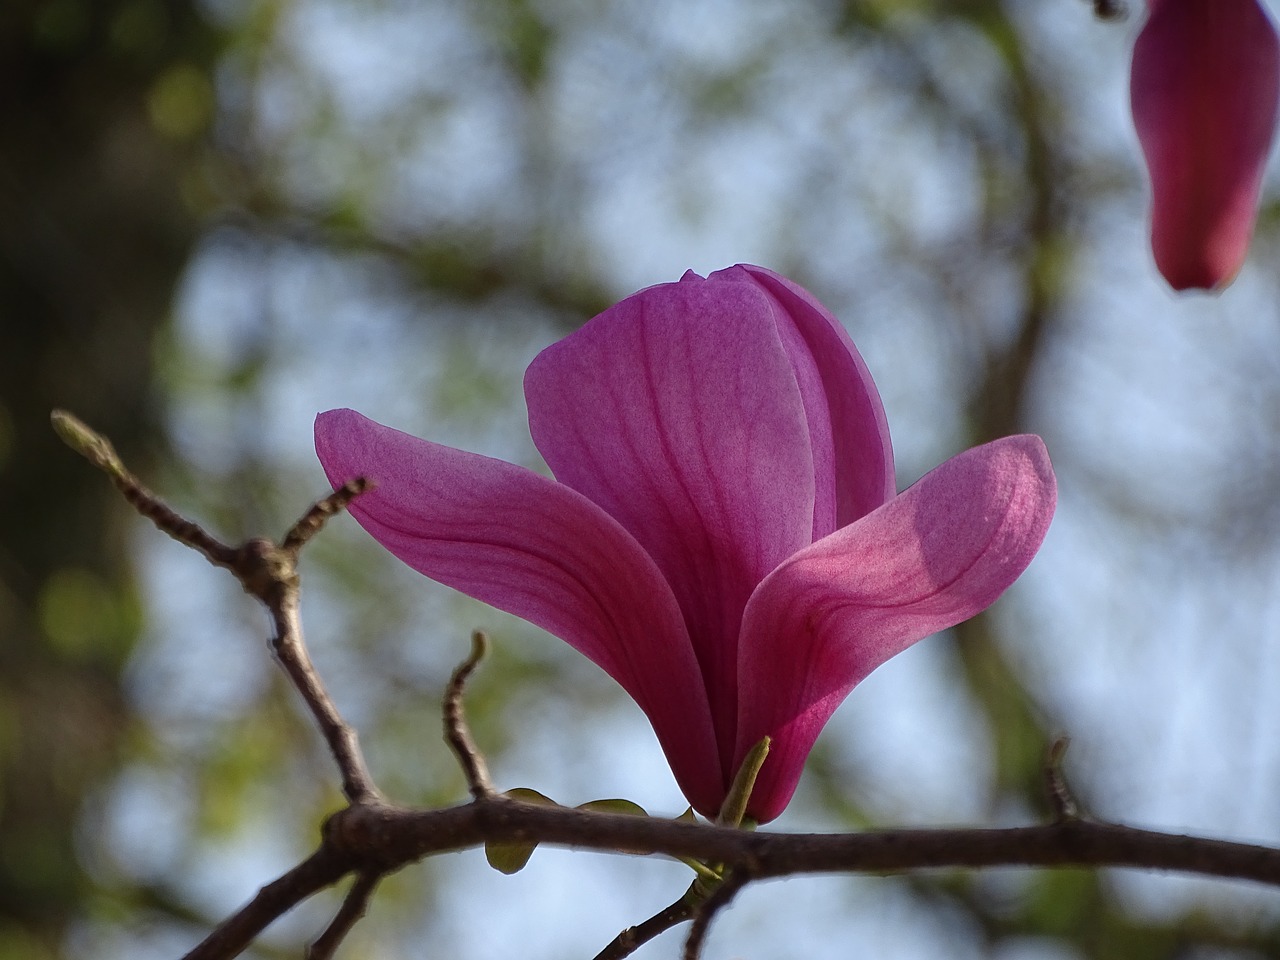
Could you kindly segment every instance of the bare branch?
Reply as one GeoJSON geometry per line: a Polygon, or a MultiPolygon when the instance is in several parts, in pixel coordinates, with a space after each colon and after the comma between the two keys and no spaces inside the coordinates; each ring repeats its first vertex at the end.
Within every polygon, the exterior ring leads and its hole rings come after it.
{"type": "MultiPolygon", "coordinates": [[[[1074,820],[1049,825],[999,829],[902,830],[841,834],[772,834],[675,821],[536,805],[495,796],[444,810],[417,811],[375,802],[356,804],[332,816],[326,826],[324,847],[313,857],[261,891],[253,901],[214,932],[183,960],[227,960],[242,951],[262,929],[315,891],[331,885],[352,869],[381,875],[432,854],[478,846],[487,841],[510,842],[533,839],[543,843],[608,851],[658,853],[726,863],[750,880],[813,873],[883,873],[935,868],[1032,867],[1120,867],[1175,871],[1249,880],[1280,887],[1280,850],[1253,845],[1160,833],[1118,825],[1074,820]]],[[[683,920],[676,906],[636,929],[654,934],[683,920]]],[[[622,946],[604,957],[627,957],[625,934],[622,946]]]]}
{"type": "Polygon", "coordinates": [[[708,897],[697,907],[685,945],[683,955],[684,960],[699,960],[701,951],[712,922],[716,915],[729,904],[736,895],[750,880],[750,873],[744,869],[740,869],[730,875],[712,891],[708,897]]]}
{"type": "Polygon", "coordinates": [[[329,926],[323,933],[308,949],[305,955],[305,960],[331,960],[337,949],[358,920],[364,916],[371,898],[383,874],[379,872],[366,872],[359,875],[349,891],[339,911],[329,926]]]}
{"type": "Polygon", "coordinates": [[[329,519],[341,512],[360,494],[372,489],[373,484],[365,478],[361,477],[349,481],[328,496],[316,502],[294,525],[287,533],[281,543],[283,548],[296,554],[313,537],[318,533],[329,519]]]}
{"type": "Polygon", "coordinates": [[[378,794],[360,750],[356,733],[342,718],[314,668],[304,641],[299,610],[300,581],[296,569],[298,552],[328,519],[369,486],[364,480],[353,481],[315,503],[289,531],[283,546],[266,539],[252,539],[233,549],[214,538],[195,523],[179,515],[144,487],[122,462],[110,442],[68,412],[55,410],[50,417],[55,430],[66,443],[107,474],[132,506],[170,536],[202,553],[211,563],[231,570],[246,591],[266,605],[276,631],[271,643],[278,660],[316,720],[342,776],[344,793],[351,802],[376,799],[378,794]]]}
{"type": "Polygon", "coordinates": [[[1044,773],[1045,790],[1052,810],[1055,822],[1060,822],[1080,818],[1079,806],[1063,774],[1062,765],[1071,740],[1065,736],[1060,736],[1050,745],[1045,762],[1044,773]]]}
{"type": "Polygon", "coordinates": [[[467,727],[462,699],[465,683],[486,651],[484,634],[474,633],[472,655],[453,673],[444,702],[446,738],[465,770],[473,801],[463,806],[430,811],[401,808],[383,801],[367,771],[354,730],[342,719],[315,670],[304,644],[299,612],[298,552],[323,523],[365,488],[357,481],[318,502],[287,534],[283,545],[256,538],[232,550],[166,506],[127,471],[109,442],[68,414],[54,413],[54,427],[69,444],[110,476],[131,504],[163,530],[233,572],[248,591],[268,606],[275,628],[274,649],[281,664],[315,718],[336,761],[350,805],[327,820],[321,849],[273,882],[187,954],[184,960],[228,960],[243,951],[268,925],[306,898],[354,871],[358,876],[340,910],[311,948],[311,960],[328,959],[364,911],[380,877],[429,855],[492,843],[541,843],[644,855],[660,853],[688,861],[725,865],[729,877],[700,904],[697,886],[666,910],[621,934],[597,959],[623,958],[656,934],[694,916],[685,956],[696,958],[712,918],[750,880],[808,873],[880,873],[937,868],[1032,867],[1118,867],[1174,871],[1255,881],[1280,888],[1280,849],[1162,833],[1080,819],[1060,768],[1065,738],[1052,747],[1044,776],[1056,819],[1048,825],[1001,829],[903,830],[826,835],[753,833],[726,827],[527,803],[495,795],[481,756],[467,727]]]}
{"type": "Polygon", "coordinates": [[[253,540],[242,546],[235,571],[247,589],[259,597],[270,612],[275,630],[272,646],[278,661],[301,696],[317,723],[341,774],[344,794],[352,803],[375,800],[379,794],[366,765],[355,731],[342,717],[314,666],[305,643],[300,614],[299,580],[296,571],[296,558],[293,553],[266,540],[253,540]]]}
{"type": "Polygon", "coordinates": [[[210,535],[199,525],[179,515],[148,489],[126,468],[109,440],[66,411],[56,410],[51,413],[51,423],[61,439],[107,475],[135,510],[172,538],[198,551],[214,565],[231,568],[237,551],[210,535]]]}
{"type": "Polygon", "coordinates": [[[601,813],[527,803],[498,796],[436,811],[415,811],[388,805],[354,806],[331,817],[329,834],[354,859],[392,870],[432,854],[468,848],[487,842],[529,842],[640,854],[658,853],[747,869],[754,879],[813,873],[881,873],[934,868],[1037,867],[1120,867],[1173,871],[1248,880],[1280,887],[1280,849],[1248,844],[1155,832],[1121,825],[1080,820],[1045,825],[992,829],[895,830],[841,834],[782,834],[756,832],[655,818],[601,813]]]}
{"type": "Polygon", "coordinates": [[[184,956],[181,960],[230,960],[249,946],[266,927],[316,892],[335,883],[351,869],[350,862],[331,848],[323,847],[309,858],[260,890],[251,901],[221,924],[198,945],[184,956]]]}
{"type": "Polygon", "coordinates": [[[592,960],[622,960],[630,955],[641,946],[680,923],[690,920],[694,914],[693,904],[687,894],[640,924],[625,929],[599,953],[592,960]]]}
{"type": "Polygon", "coordinates": [[[472,636],[472,650],[469,656],[454,672],[446,689],[443,704],[445,739],[457,757],[465,775],[471,794],[477,800],[492,796],[495,792],[490,780],[485,762],[471,735],[466,720],[463,702],[463,693],[466,681],[489,650],[487,636],[482,631],[473,631],[472,636]]]}

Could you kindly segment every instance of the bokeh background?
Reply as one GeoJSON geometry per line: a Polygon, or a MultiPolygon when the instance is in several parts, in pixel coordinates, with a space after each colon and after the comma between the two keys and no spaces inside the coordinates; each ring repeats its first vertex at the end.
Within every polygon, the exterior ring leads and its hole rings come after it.
{"type": "MultiPolygon", "coordinates": [[[[636,288],[744,261],[769,265],[807,286],[844,320],[883,391],[904,486],[958,450],[1017,430],[1043,434],[1059,472],[1061,508],[1040,558],[990,614],[920,644],[867,679],[831,721],[779,830],[1031,822],[1044,814],[1038,778],[1047,741],[1069,732],[1068,777],[1097,817],[1280,845],[1280,226],[1280,177],[1271,176],[1251,260],[1225,294],[1174,297],[1147,252],[1145,185],[1127,112],[1127,54],[1143,12],[1105,23],[1081,0],[9,0],[0,9],[0,712],[0,960],[179,957],[224,915],[312,848],[321,816],[339,805],[336,776],[267,653],[265,617],[229,578],[143,523],[47,429],[49,408],[68,407],[107,433],[152,486],[226,539],[279,534],[326,485],[309,447],[313,414],[340,405],[439,441],[538,467],[525,425],[519,377],[537,350],[636,288]]],[[[671,816],[685,807],[641,714],[602,674],[555,639],[431,584],[389,559],[344,517],[304,556],[304,614],[320,670],[361,735],[380,785],[400,802],[442,806],[466,795],[439,735],[438,696],[473,627],[489,630],[497,650],[471,690],[471,716],[500,787],[531,786],[565,803],[623,795],[671,816]]],[[[1251,885],[1120,872],[1002,870],[890,878],[802,878],[750,888],[714,927],[708,957],[1249,960],[1280,955],[1280,901],[1251,885]]],[[[516,878],[491,872],[478,851],[442,857],[390,879],[342,954],[354,958],[584,958],[683,891],[688,871],[679,864],[542,849],[516,878]]],[[[337,901],[324,898],[273,928],[251,957],[296,957],[337,901]]],[[[676,932],[636,956],[676,956],[676,932]]]]}

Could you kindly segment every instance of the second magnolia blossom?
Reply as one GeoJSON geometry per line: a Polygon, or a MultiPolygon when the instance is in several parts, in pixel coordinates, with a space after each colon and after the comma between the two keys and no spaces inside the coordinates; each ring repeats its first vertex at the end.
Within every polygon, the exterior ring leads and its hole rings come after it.
{"type": "Polygon", "coordinates": [[[1152,189],[1152,247],[1157,267],[1176,290],[1223,287],[1234,278],[1245,258],[1254,227],[1263,175],[1275,128],[1280,94],[1280,40],[1266,12],[1256,0],[1148,0],[1149,16],[1134,46],[1130,92],[1134,121],[1148,167],[1152,189]]]}
{"type": "Polygon", "coordinates": [[[875,667],[923,637],[964,620],[989,606],[1025,569],[1046,533],[1056,503],[1055,481],[1043,443],[1035,436],[1012,436],[959,454],[897,495],[889,435],[880,398],[866,367],[840,324],[807,292],[766,269],[742,266],[646,289],[611,308],[534,359],[524,378],[531,434],[555,477],[415,438],[342,409],[316,419],[316,449],[332,483],[367,475],[377,487],[352,503],[351,513],[384,546],[425,575],[539,625],[588,656],[620,684],[648,716],[686,798],[703,815],[715,816],[746,753],[767,734],[773,744],[747,808],[754,820],[771,821],[787,806],[816,736],[841,701],[875,667]]]}

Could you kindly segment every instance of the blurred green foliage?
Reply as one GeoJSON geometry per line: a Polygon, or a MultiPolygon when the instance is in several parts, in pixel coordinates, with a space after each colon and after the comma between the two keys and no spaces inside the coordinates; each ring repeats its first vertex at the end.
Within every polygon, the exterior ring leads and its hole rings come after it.
{"type": "Polygon", "coordinates": [[[0,12],[0,320],[6,335],[0,358],[0,564],[0,950],[0,956],[32,958],[58,956],[69,925],[83,914],[93,885],[85,873],[76,836],[84,800],[125,759],[121,748],[133,723],[120,690],[122,671],[140,631],[141,609],[124,540],[126,509],[53,438],[48,415],[54,406],[74,406],[112,435],[124,453],[145,465],[144,450],[156,448],[156,403],[150,386],[148,342],[167,317],[172,290],[196,236],[197,224],[178,199],[176,182],[196,156],[173,151],[147,117],[142,103],[159,79],[181,62],[207,85],[217,44],[214,32],[190,4],[59,0],[15,0],[0,12]]]}

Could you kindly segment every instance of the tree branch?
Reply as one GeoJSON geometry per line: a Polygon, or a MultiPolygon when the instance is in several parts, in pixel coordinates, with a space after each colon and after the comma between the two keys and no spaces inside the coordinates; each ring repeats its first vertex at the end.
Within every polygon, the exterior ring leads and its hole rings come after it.
{"type": "Polygon", "coordinates": [[[357,805],[333,815],[329,835],[355,862],[370,860],[392,870],[433,854],[469,848],[488,842],[536,842],[577,848],[690,858],[746,869],[754,879],[821,873],[887,873],[936,868],[982,868],[1012,866],[1049,868],[1116,867],[1173,871],[1253,881],[1280,887],[1280,849],[1228,841],[1162,833],[1122,825],[1077,819],[1044,825],[1008,828],[910,829],[837,834],[785,834],[744,831],[704,824],[552,807],[517,801],[500,795],[441,810],[419,811],[383,804],[357,805]]]}
{"type": "MultiPolygon", "coordinates": [[[[891,873],[923,869],[1006,867],[1121,867],[1174,871],[1253,881],[1280,887],[1280,850],[1254,845],[1155,832],[1114,824],[1072,820],[1040,826],[997,829],[892,830],[847,834],[778,834],[531,804],[496,795],[444,810],[412,810],[374,801],[355,804],[329,818],[321,850],[264,889],[182,960],[228,960],[242,952],[265,927],[315,892],[337,882],[350,871],[378,877],[430,855],[474,847],[487,842],[530,841],[592,850],[664,854],[726,863],[750,880],[819,873],[891,873]]],[[[678,902],[635,929],[631,936],[625,931],[596,960],[622,959],[648,939],[686,919],[678,902]]]]}
{"type": "Polygon", "coordinates": [[[625,929],[599,953],[592,960],[623,960],[630,955],[641,946],[675,926],[691,919],[695,912],[687,893],[656,914],[639,924],[625,929]]]}
{"type": "Polygon", "coordinates": [[[54,411],[50,417],[55,430],[66,443],[107,474],[134,508],[169,535],[203,554],[211,563],[231,570],[246,591],[266,605],[275,627],[272,646],[278,660],[315,719],[341,773],[344,793],[352,803],[375,799],[379,796],[362,754],[355,731],[344,721],[315,669],[305,645],[300,616],[300,581],[296,568],[299,551],[327,520],[370,486],[363,478],[351,481],[312,505],[279,545],[265,538],[254,538],[233,549],[207,533],[201,526],[178,514],[142,484],[123,464],[109,440],[66,411],[54,411]]]}
{"type": "Polygon", "coordinates": [[[899,830],[842,834],[773,834],[705,824],[526,803],[493,793],[481,755],[468,732],[462,705],[463,684],[484,653],[484,636],[474,634],[472,656],[453,673],[444,704],[446,737],[465,769],[473,801],[443,810],[414,810],[383,800],[367,771],[354,730],[342,719],[313,667],[303,640],[299,612],[298,552],[324,522],[368,486],[356,480],[315,504],[278,544],[260,538],[231,549],[167,507],[126,470],[108,442],[68,414],[54,413],[54,426],[69,444],[110,476],[132,504],[164,531],[229,570],[269,609],[277,632],[273,642],[277,657],[318,723],[339,768],[349,805],[326,820],[320,849],[269,885],[185,956],[184,960],[228,960],[242,952],[268,925],[308,897],[353,873],[358,876],[336,917],[310,948],[310,960],[328,959],[363,913],[380,877],[427,856],[492,843],[540,843],[634,854],[658,854],[724,866],[729,876],[701,905],[690,894],[640,925],[623,932],[596,960],[623,958],[648,939],[693,916],[685,957],[696,957],[711,919],[749,880],[815,873],[886,873],[915,870],[1002,867],[1119,867],[1174,871],[1253,881],[1280,887],[1280,849],[1150,831],[1080,818],[1060,768],[1065,739],[1055,744],[1044,773],[1056,820],[1048,825],[998,829],[899,830]]]}
{"type": "MultiPolygon", "coordinates": [[[[376,799],[379,794],[365,763],[356,732],[342,717],[314,667],[305,643],[300,614],[300,583],[296,570],[297,553],[262,539],[249,541],[241,549],[234,571],[249,592],[258,597],[268,609],[274,625],[272,647],[278,661],[312,714],[340,771],[344,796],[353,803],[376,799]]],[[[336,492],[335,496],[343,495],[345,488],[336,492]]]]}
{"type": "Polygon", "coordinates": [[[484,759],[473,739],[466,721],[463,699],[463,693],[466,681],[487,653],[488,643],[486,635],[480,631],[472,631],[472,653],[454,672],[446,689],[443,705],[445,739],[461,765],[472,796],[477,800],[495,794],[484,759]]]}
{"type": "Polygon", "coordinates": [[[1059,736],[1053,741],[1048,750],[1043,772],[1045,791],[1055,822],[1059,822],[1078,818],[1080,814],[1079,806],[1065,778],[1062,767],[1070,741],[1067,736],[1059,736]]]}
{"type": "Polygon", "coordinates": [[[364,916],[371,898],[382,876],[381,872],[371,871],[359,875],[349,891],[339,911],[327,929],[307,950],[305,960],[331,960],[337,949],[358,920],[364,916]]]}
{"type": "Polygon", "coordinates": [[[322,846],[320,850],[273,882],[263,887],[251,901],[221,924],[199,944],[185,955],[181,960],[227,960],[237,956],[251,944],[266,927],[313,894],[334,884],[352,868],[339,853],[329,846],[322,846]]]}
{"type": "Polygon", "coordinates": [[[365,478],[357,478],[348,482],[328,496],[316,502],[293,526],[287,533],[281,543],[282,548],[296,555],[323,527],[328,520],[342,511],[359,495],[373,488],[373,484],[365,478]]]}
{"type": "Polygon", "coordinates": [[[744,888],[751,878],[749,871],[741,868],[729,876],[717,886],[695,911],[692,924],[686,940],[683,955],[684,960],[699,960],[704,942],[709,932],[711,923],[720,911],[726,908],[739,891],[744,888]]]}
{"type": "Polygon", "coordinates": [[[237,551],[210,535],[200,527],[173,511],[148,489],[126,468],[109,440],[66,411],[54,409],[50,416],[52,426],[60,438],[70,447],[107,475],[131,506],[169,536],[199,552],[215,565],[232,569],[237,551]]]}

